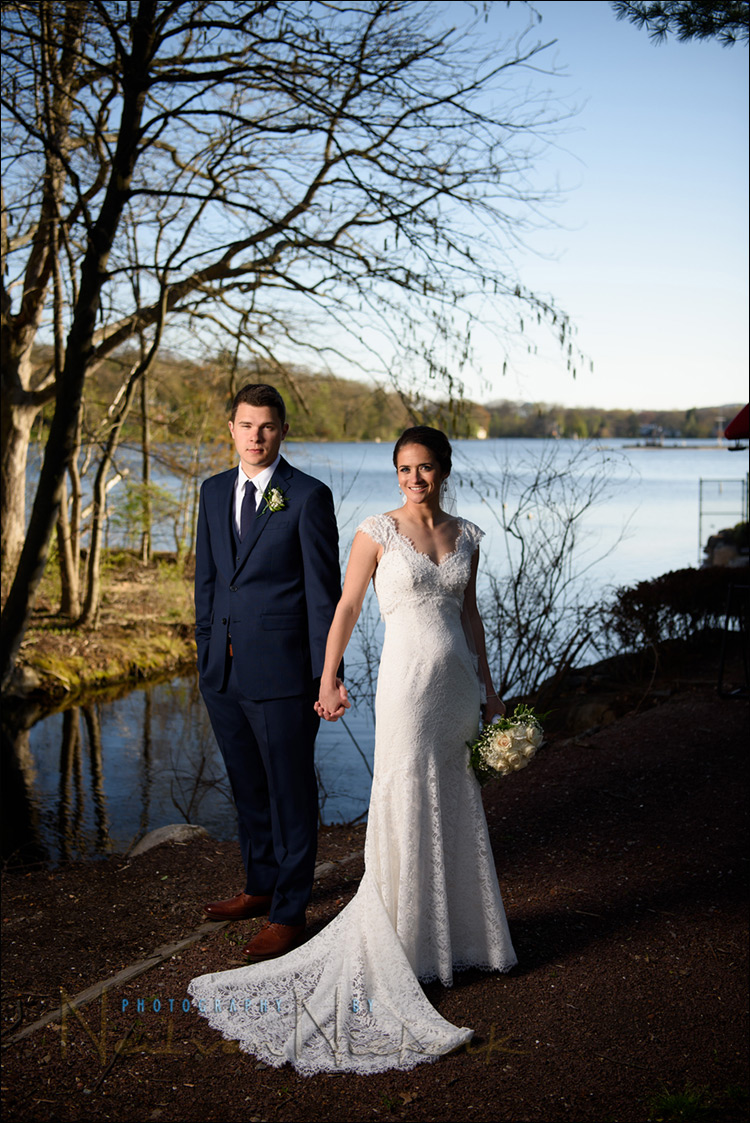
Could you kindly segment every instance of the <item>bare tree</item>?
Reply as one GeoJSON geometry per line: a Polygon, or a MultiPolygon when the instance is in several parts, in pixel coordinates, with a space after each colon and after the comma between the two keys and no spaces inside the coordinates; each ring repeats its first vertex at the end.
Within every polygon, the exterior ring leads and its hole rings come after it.
{"type": "Polygon", "coordinates": [[[100,574],[103,524],[106,498],[107,478],[120,438],[123,426],[131,408],[139,384],[155,361],[161,337],[163,318],[162,314],[151,348],[131,369],[119,392],[111,411],[111,420],[103,453],[99,461],[94,483],[92,523],[87,569],[86,593],[79,623],[84,626],[91,625],[98,619],[101,590],[100,574]]]}
{"type": "Polygon", "coordinates": [[[38,4],[4,3],[3,139],[6,150],[2,223],[3,402],[2,463],[3,560],[15,575],[3,612],[2,682],[8,681],[44,566],[72,451],[85,378],[117,348],[160,324],[173,350],[193,351],[224,333],[244,352],[274,358],[282,340],[288,354],[314,342],[332,355],[359,350],[371,361],[393,349],[405,369],[420,365],[432,378],[451,377],[466,352],[479,296],[497,323],[519,303],[552,320],[564,338],[568,323],[550,303],[522,289],[507,255],[541,202],[528,177],[538,140],[554,119],[538,94],[526,88],[539,68],[540,41],[527,39],[490,46],[471,24],[455,29],[447,21],[476,8],[381,0],[360,3],[239,0],[231,5],[203,0],[42,0],[38,4]],[[60,275],[66,345],[61,369],[34,380],[31,351],[47,324],[54,275],[60,275]],[[34,508],[24,537],[23,484],[30,425],[41,404],[55,400],[34,508]],[[448,337],[459,341],[452,362],[434,345],[448,337]],[[127,278],[139,270],[138,302],[127,278]]]}
{"type": "Polygon", "coordinates": [[[149,381],[145,372],[141,380],[140,412],[141,416],[141,482],[143,490],[143,496],[140,551],[142,563],[146,565],[151,561],[153,552],[152,531],[152,522],[153,514],[150,488],[151,482],[151,434],[149,396],[149,381]]]}
{"type": "MultiPolygon", "coordinates": [[[[592,609],[587,574],[615,548],[628,528],[622,526],[615,540],[603,546],[587,540],[586,519],[591,509],[609,498],[629,480],[629,464],[619,453],[582,443],[571,456],[550,441],[534,456],[499,465],[497,474],[473,475],[468,486],[477,491],[503,532],[504,556],[501,568],[496,557],[486,563],[486,591],[482,597],[481,611],[487,634],[488,655],[498,674],[498,691],[501,695],[535,695],[544,679],[554,675],[554,683],[581,658],[597,649],[601,627],[600,615],[592,609]]],[[[553,681],[535,700],[541,710],[553,689],[553,681]]]]}

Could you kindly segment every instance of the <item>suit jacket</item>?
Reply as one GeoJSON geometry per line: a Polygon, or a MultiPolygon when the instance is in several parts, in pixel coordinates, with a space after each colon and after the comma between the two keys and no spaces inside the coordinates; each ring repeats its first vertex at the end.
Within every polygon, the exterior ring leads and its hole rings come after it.
{"type": "Polygon", "coordinates": [[[284,510],[259,513],[239,546],[233,528],[235,468],[207,479],[201,487],[196,556],[195,596],[198,667],[202,682],[215,690],[223,689],[230,635],[235,669],[247,697],[258,700],[299,695],[310,691],[314,679],[322,674],[327,634],[340,593],[338,537],[331,491],[323,483],[292,467],[282,456],[269,486],[284,493],[284,510]]]}

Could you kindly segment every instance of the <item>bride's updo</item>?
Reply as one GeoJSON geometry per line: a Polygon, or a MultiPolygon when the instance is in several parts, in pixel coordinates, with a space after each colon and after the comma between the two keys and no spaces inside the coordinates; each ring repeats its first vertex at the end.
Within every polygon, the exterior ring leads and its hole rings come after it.
{"type": "Polygon", "coordinates": [[[394,467],[398,467],[398,454],[405,447],[411,445],[421,445],[428,448],[434,455],[445,478],[450,474],[452,463],[452,448],[447,436],[440,430],[427,426],[415,426],[405,430],[398,439],[394,447],[393,456],[394,467]]]}

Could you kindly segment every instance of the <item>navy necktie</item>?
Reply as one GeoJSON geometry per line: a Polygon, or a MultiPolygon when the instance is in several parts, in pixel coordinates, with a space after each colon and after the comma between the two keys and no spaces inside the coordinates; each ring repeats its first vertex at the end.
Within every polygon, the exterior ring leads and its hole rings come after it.
{"type": "Polygon", "coordinates": [[[245,537],[250,528],[256,509],[256,489],[254,483],[248,480],[245,484],[245,488],[241,506],[240,519],[240,541],[244,540],[245,537]]]}

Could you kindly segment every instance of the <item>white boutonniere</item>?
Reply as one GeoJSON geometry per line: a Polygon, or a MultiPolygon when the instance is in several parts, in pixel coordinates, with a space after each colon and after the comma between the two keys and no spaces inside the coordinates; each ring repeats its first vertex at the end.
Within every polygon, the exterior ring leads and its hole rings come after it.
{"type": "Polygon", "coordinates": [[[262,494],[265,505],[259,513],[261,515],[267,512],[274,513],[284,510],[287,506],[287,500],[283,491],[278,488],[271,488],[262,494]]]}

